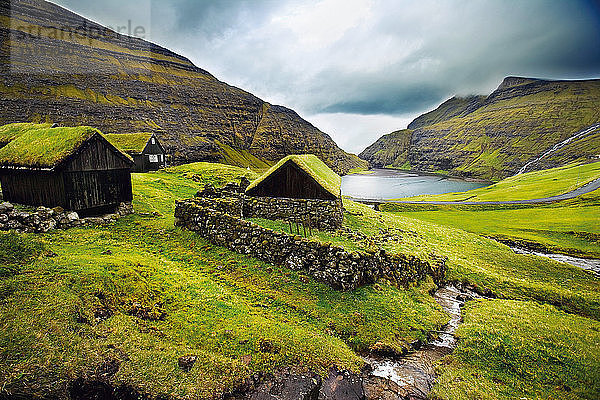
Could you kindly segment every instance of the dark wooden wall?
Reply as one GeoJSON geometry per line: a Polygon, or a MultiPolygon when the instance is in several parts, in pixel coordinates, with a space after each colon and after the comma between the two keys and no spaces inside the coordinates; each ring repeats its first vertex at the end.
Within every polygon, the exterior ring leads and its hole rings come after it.
{"type": "Polygon", "coordinates": [[[132,201],[132,190],[130,168],[118,170],[108,170],[90,171],[64,172],[64,184],[67,201],[67,208],[74,210],[84,210],[107,206],[112,206],[116,207],[121,202],[128,202],[132,201]]]}
{"type": "Polygon", "coordinates": [[[112,146],[107,143],[104,139],[94,136],[79,149],[74,156],[72,156],[64,166],[64,171],[85,171],[100,170],[119,169],[130,168],[130,164],[122,158],[112,146]]]}
{"type": "Polygon", "coordinates": [[[337,198],[326,190],[311,176],[293,162],[288,161],[277,170],[255,187],[248,191],[248,195],[255,196],[277,197],[332,200],[337,198]]]}
{"type": "Polygon", "coordinates": [[[138,155],[134,155],[133,157],[136,165],[133,170],[135,172],[142,172],[155,171],[166,166],[166,154],[156,138],[154,144],[152,144],[152,139],[150,139],[147,144],[142,153],[138,155]],[[154,162],[150,161],[150,156],[155,154],[158,158],[158,162],[154,162]]]}
{"type": "Polygon", "coordinates": [[[3,196],[5,200],[16,203],[37,206],[42,205],[50,207],[60,206],[66,208],[66,198],[63,177],[61,173],[29,171],[15,171],[8,174],[3,173],[0,179],[1,180],[3,196]]]}

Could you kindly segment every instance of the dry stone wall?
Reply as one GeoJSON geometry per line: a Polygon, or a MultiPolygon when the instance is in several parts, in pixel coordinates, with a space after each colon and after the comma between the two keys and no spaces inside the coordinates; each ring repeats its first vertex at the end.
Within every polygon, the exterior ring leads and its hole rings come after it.
{"type": "Polygon", "coordinates": [[[49,208],[41,206],[31,212],[16,210],[14,205],[8,202],[4,202],[0,204],[0,231],[14,230],[20,232],[47,232],[54,229],[66,229],[74,227],[89,225],[102,225],[114,222],[121,216],[133,213],[132,203],[121,203],[115,213],[97,217],[92,217],[80,218],[77,212],[64,210],[61,207],[49,208]]]}
{"type": "Polygon", "coordinates": [[[412,256],[389,254],[382,249],[374,253],[360,252],[350,252],[340,247],[265,228],[251,222],[209,207],[208,199],[190,199],[177,202],[175,211],[176,225],[196,232],[215,244],[223,246],[242,254],[247,254],[271,263],[282,265],[294,270],[302,271],[335,288],[346,290],[353,289],[365,284],[372,283],[381,278],[387,279],[398,285],[404,285],[424,279],[428,274],[436,280],[443,279],[446,267],[444,259],[434,264],[412,256]]]}
{"type": "Polygon", "coordinates": [[[235,216],[239,216],[247,218],[262,218],[274,220],[282,220],[299,223],[323,230],[334,230],[340,228],[343,222],[343,205],[341,199],[333,200],[263,197],[245,196],[245,186],[229,183],[224,188],[218,188],[208,185],[201,191],[196,194],[196,202],[200,205],[235,216]]]}

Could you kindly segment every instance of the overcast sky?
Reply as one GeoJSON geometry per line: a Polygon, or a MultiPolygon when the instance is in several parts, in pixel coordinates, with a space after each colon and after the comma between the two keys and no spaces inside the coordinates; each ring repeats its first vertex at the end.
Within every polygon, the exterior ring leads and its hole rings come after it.
{"type": "Polygon", "coordinates": [[[289,107],[330,135],[345,150],[358,153],[383,134],[405,127],[416,116],[432,109],[453,95],[488,94],[508,75],[568,79],[600,77],[600,8],[598,1],[556,0],[255,0],[247,1],[205,0],[54,0],[59,4],[102,24],[114,27],[125,25],[142,26],[146,29],[146,38],[185,56],[223,81],[251,92],[269,102],[289,107]]]}

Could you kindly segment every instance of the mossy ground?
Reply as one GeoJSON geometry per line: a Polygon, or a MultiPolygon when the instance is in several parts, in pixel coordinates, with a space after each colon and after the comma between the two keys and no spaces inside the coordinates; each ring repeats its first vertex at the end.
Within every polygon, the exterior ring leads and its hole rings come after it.
{"type": "MultiPolygon", "coordinates": [[[[192,196],[203,183],[221,184],[245,176],[252,179],[258,175],[250,170],[216,164],[196,163],[155,173],[133,175],[135,214],[121,219],[114,225],[59,231],[42,235],[12,235],[17,241],[1,241],[3,262],[18,266],[0,278],[0,383],[3,393],[62,394],[73,378],[99,376],[108,360],[119,360],[119,372],[106,378],[115,385],[125,383],[147,394],[167,394],[179,398],[205,398],[232,388],[254,371],[267,371],[288,365],[324,372],[331,364],[357,371],[363,363],[357,353],[381,345],[399,349],[448,320],[428,294],[433,287],[430,281],[402,290],[381,282],[348,292],[338,292],[302,274],[252,259],[212,245],[195,234],[173,227],[174,200],[192,196]],[[197,354],[198,360],[190,372],[183,372],[177,365],[178,356],[197,354]]],[[[413,213],[376,212],[360,204],[346,202],[345,227],[363,233],[376,242],[383,228],[398,238],[383,244],[389,250],[426,257],[432,253],[448,257],[449,279],[468,282],[508,300],[471,303],[465,310],[465,325],[459,332],[460,344],[454,357],[446,361],[434,393],[440,398],[455,399],[474,398],[511,399],[517,393],[539,398],[593,398],[599,389],[589,382],[599,370],[597,327],[600,316],[600,280],[577,268],[533,256],[516,255],[504,245],[463,230],[412,218],[413,213]],[[551,356],[561,362],[548,365],[551,356]],[[507,364],[510,368],[502,375],[501,369],[507,364]],[[542,303],[555,304],[560,310],[542,303]]],[[[339,236],[341,245],[351,245],[352,240],[339,236]]],[[[370,246],[368,239],[354,246],[370,246]]]]}

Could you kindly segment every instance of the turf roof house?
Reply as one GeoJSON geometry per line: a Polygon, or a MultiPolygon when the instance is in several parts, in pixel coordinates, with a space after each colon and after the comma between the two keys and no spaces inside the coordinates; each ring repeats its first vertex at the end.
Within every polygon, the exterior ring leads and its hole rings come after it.
{"type": "Polygon", "coordinates": [[[250,196],[277,197],[284,198],[307,199],[337,200],[341,198],[341,178],[316,156],[311,154],[291,155],[282,159],[259,178],[251,183],[246,190],[246,194],[250,196]]]}
{"type": "Polygon", "coordinates": [[[152,133],[134,133],[130,134],[110,134],[104,135],[113,145],[131,156],[135,163],[133,170],[135,172],[145,172],[157,170],[166,166],[166,153],[156,136],[152,133]]]}
{"type": "Polygon", "coordinates": [[[98,130],[90,127],[61,128],[30,129],[12,141],[0,150],[0,178],[4,199],[16,203],[35,206],[42,205],[52,207],[57,206],[76,211],[83,215],[96,215],[114,211],[121,202],[132,202],[131,169],[134,163],[131,158],[112,145],[98,130]]]}
{"type": "Polygon", "coordinates": [[[245,192],[247,200],[243,212],[244,216],[298,222],[322,229],[338,229],[343,223],[343,209],[341,197],[341,178],[322,161],[314,155],[292,155],[284,158],[271,168],[263,175],[249,185],[245,192]]]}

